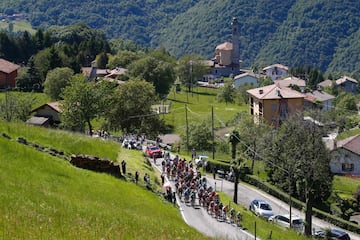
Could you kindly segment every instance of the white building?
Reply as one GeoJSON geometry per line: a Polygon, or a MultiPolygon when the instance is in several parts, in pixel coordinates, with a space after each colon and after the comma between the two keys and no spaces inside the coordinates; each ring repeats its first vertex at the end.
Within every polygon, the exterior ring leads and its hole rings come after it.
{"type": "Polygon", "coordinates": [[[334,143],[333,149],[331,153],[332,158],[330,162],[330,168],[333,173],[346,174],[353,174],[360,175],[360,134],[356,135],[334,143]]]}
{"type": "Polygon", "coordinates": [[[250,72],[246,72],[246,73],[241,74],[234,77],[233,84],[235,88],[239,88],[242,85],[247,83],[248,84],[254,87],[258,87],[258,78],[255,74],[250,72]]]}
{"type": "Polygon", "coordinates": [[[262,69],[264,74],[271,78],[274,81],[278,79],[284,78],[288,73],[288,67],[281,64],[275,64],[266,67],[262,69]]]}

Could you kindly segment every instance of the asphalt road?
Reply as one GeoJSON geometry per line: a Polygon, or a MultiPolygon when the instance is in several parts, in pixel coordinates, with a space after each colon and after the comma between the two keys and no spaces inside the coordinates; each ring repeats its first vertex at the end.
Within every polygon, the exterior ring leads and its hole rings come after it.
{"type": "MultiPolygon", "coordinates": [[[[246,240],[255,239],[254,236],[234,225],[226,222],[220,222],[211,216],[201,207],[195,205],[194,207],[181,201],[177,198],[177,203],[184,220],[187,224],[208,236],[216,238],[227,239],[233,239],[246,240]]],[[[272,207],[274,214],[289,214],[289,210],[290,208],[288,204],[254,187],[241,183],[238,184],[238,203],[248,207],[253,199],[263,199],[269,202],[272,207]]],[[[233,197],[234,191],[234,183],[218,177],[214,180],[212,176],[207,175],[208,184],[212,185],[217,191],[221,191],[233,197]]],[[[312,219],[314,230],[322,228],[331,228],[342,229],[338,227],[314,217],[312,219]]],[[[292,214],[297,215],[304,219],[306,214],[292,207],[292,214]]],[[[342,230],[348,233],[352,240],[360,240],[360,236],[345,230],[342,230]]],[[[161,165],[162,159],[157,159],[156,167],[161,173],[161,165]]],[[[168,181],[172,184],[172,188],[175,189],[174,182],[168,181]]]]}
{"type": "MultiPolygon", "coordinates": [[[[255,237],[234,224],[232,224],[229,222],[221,221],[216,219],[207,213],[206,209],[198,205],[198,199],[192,207],[190,203],[186,203],[177,197],[177,204],[184,220],[188,225],[193,227],[199,231],[210,237],[221,239],[234,240],[253,240],[255,237]]],[[[155,167],[161,172],[161,163],[163,159],[157,159],[157,164],[153,164],[153,160],[150,160],[155,167]]],[[[173,190],[175,189],[174,181],[165,180],[169,181],[173,190]]],[[[257,240],[261,238],[256,238],[257,240]]]]}
{"type": "MultiPolygon", "coordinates": [[[[274,215],[281,214],[289,214],[290,208],[288,204],[266,193],[251,186],[239,182],[238,189],[238,203],[248,207],[253,199],[263,199],[269,202],[272,207],[274,215]]],[[[225,193],[233,197],[234,191],[234,183],[225,180],[221,178],[217,178],[214,181],[213,177],[208,176],[207,178],[209,183],[214,186],[216,185],[216,189],[225,193]]],[[[319,219],[315,217],[312,217],[313,229],[328,228],[332,228],[341,229],[341,228],[319,219]]],[[[305,219],[305,214],[302,212],[292,207],[292,214],[297,215],[304,219],[305,219]]],[[[360,236],[354,233],[352,233],[346,230],[342,230],[348,233],[352,240],[360,240],[360,236]]]]}

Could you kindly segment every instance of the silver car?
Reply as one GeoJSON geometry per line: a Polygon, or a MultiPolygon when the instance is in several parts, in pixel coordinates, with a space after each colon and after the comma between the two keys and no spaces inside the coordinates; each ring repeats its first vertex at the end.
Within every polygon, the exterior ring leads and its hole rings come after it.
{"type": "MultiPolygon", "coordinates": [[[[281,226],[288,228],[290,228],[290,215],[288,214],[284,214],[286,215],[275,215],[270,217],[269,220],[280,225],[281,226]]],[[[291,220],[292,224],[291,227],[296,230],[302,232],[304,227],[304,223],[303,221],[299,216],[295,215],[291,215],[291,220]]]]}
{"type": "Polygon", "coordinates": [[[251,203],[249,207],[249,210],[253,212],[255,215],[266,218],[267,219],[272,216],[274,215],[272,211],[272,209],[270,205],[267,201],[259,199],[254,199],[251,203]]]}

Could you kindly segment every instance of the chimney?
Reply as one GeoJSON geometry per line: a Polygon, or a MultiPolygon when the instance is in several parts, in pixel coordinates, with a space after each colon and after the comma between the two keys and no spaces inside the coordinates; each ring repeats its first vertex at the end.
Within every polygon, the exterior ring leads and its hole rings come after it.
{"type": "Polygon", "coordinates": [[[277,89],[276,91],[278,96],[281,97],[281,94],[280,89],[277,89]]]}
{"type": "Polygon", "coordinates": [[[263,89],[259,89],[259,94],[263,94],[263,89]]]}

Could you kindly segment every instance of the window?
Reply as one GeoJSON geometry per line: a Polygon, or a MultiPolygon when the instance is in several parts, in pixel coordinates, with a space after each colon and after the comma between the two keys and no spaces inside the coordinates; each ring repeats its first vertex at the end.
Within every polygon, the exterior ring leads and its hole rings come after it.
{"type": "Polygon", "coordinates": [[[354,170],[354,164],[352,163],[342,163],[342,171],[346,171],[350,172],[354,170]]]}
{"type": "Polygon", "coordinates": [[[275,104],[272,104],[271,106],[271,110],[274,111],[276,111],[277,108],[275,104]]]}
{"type": "Polygon", "coordinates": [[[263,105],[260,101],[259,103],[259,114],[262,115],[263,113],[263,105]]]}

